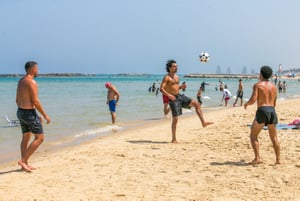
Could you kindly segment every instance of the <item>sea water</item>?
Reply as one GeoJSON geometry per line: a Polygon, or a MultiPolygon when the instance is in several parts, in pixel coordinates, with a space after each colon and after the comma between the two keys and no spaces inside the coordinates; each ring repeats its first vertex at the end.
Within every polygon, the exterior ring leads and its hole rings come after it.
{"type": "MultiPolygon", "coordinates": [[[[44,124],[45,141],[39,150],[48,149],[77,144],[82,142],[88,140],[113,133],[115,129],[121,130],[137,126],[141,124],[153,121],[157,121],[164,118],[163,109],[162,96],[160,92],[156,93],[148,90],[154,83],[158,88],[164,75],[95,75],[97,76],[65,77],[39,77],[35,79],[38,84],[39,92],[39,98],[46,112],[51,118],[51,124],[44,124]],[[117,127],[111,126],[111,118],[106,102],[107,90],[104,86],[108,81],[115,85],[121,95],[117,108],[117,127]]],[[[22,136],[20,127],[9,127],[3,116],[6,115],[11,119],[16,119],[16,112],[17,108],[15,99],[17,84],[20,78],[17,77],[13,78],[0,78],[0,92],[1,96],[0,111],[0,163],[5,161],[14,160],[19,157],[19,147],[22,136]]],[[[213,78],[185,78],[180,75],[180,82],[186,81],[187,85],[187,89],[182,93],[196,100],[196,95],[201,83],[206,82],[207,84],[203,93],[203,110],[210,109],[219,109],[225,107],[221,105],[222,93],[215,89],[219,84],[219,79],[213,78]]],[[[279,101],[287,98],[300,96],[299,86],[300,82],[296,80],[286,80],[288,85],[287,92],[278,94],[279,101]]],[[[227,85],[233,96],[229,102],[232,107],[238,87],[238,79],[221,79],[227,85]]],[[[243,80],[244,88],[244,101],[248,100],[251,95],[253,85],[258,79],[247,79],[243,80]]],[[[184,110],[185,113],[194,113],[194,110],[184,110]]]]}

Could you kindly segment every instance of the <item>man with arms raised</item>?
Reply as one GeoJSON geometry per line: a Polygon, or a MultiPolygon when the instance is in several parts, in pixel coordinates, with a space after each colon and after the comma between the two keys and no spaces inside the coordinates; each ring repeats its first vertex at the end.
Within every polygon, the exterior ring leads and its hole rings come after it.
{"type": "Polygon", "coordinates": [[[178,120],[178,116],[182,115],[182,107],[187,108],[194,107],[203,127],[205,127],[211,124],[213,124],[213,122],[206,122],[204,119],[201,109],[200,104],[196,101],[182,94],[179,94],[180,87],[179,84],[179,77],[176,75],[177,71],[177,65],[176,61],[172,60],[169,60],[166,65],[166,70],[168,74],[164,76],[160,88],[161,92],[169,98],[169,103],[172,113],[172,143],[177,143],[176,134],[176,128],[178,120]]]}
{"type": "Polygon", "coordinates": [[[18,84],[16,96],[16,101],[18,108],[17,112],[17,116],[20,122],[23,135],[21,143],[21,160],[17,161],[24,171],[30,172],[36,168],[29,165],[28,162],[29,157],[33,154],[42,142],[43,142],[44,138],[43,128],[41,123],[42,119],[39,116],[36,111],[40,112],[47,122],[48,124],[51,121],[49,117],[45,112],[39,100],[38,95],[38,88],[37,84],[34,79],[38,74],[38,65],[35,61],[30,61],[25,64],[25,68],[26,74],[23,78],[21,78],[18,84]],[[34,140],[29,144],[30,139],[32,134],[34,134],[34,140]]]}
{"type": "Polygon", "coordinates": [[[262,66],[260,72],[260,81],[253,85],[253,91],[251,97],[248,102],[244,103],[244,108],[247,109],[247,106],[253,104],[257,101],[257,108],[256,115],[251,127],[250,138],[252,147],[254,151],[255,159],[249,164],[258,164],[262,162],[259,152],[259,148],[258,135],[262,129],[265,125],[268,127],[269,135],[272,142],[276,157],[276,161],[275,164],[280,164],[280,148],[279,141],[277,135],[276,125],[278,121],[277,116],[275,109],[277,96],[277,91],[276,87],[273,83],[269,82],[269,79],[272,75],[272,69],[268,66],[262,66]]]}

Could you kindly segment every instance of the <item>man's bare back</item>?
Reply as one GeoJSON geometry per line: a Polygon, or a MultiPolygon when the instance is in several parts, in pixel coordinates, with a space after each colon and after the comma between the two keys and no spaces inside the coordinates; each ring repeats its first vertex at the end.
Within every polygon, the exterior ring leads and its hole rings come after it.
{"type": "Polygon", "coordinates": [[[253,86],[253,91],[252,95],[247,104],[247,105],[252,104],[256,101],[257,101],[257,107],[266,106],[270,106],[275,107],[276,105],[276,99],[277,93],[275,85],[270,82],[266,80],[261,80],[253,86]]]}
{"type": "Polygon", "coordinates": [[[257,82],[258,94],[257,103],[257,107],[264,106],[271,106],[275,107],[276,105],[276,94],[277,94],[276,90],[277,90],[276,88],[271,82],[267,81],[262,81],[258,83],[257,82]]]}
{"type": "Polygon", "coordinates": [[[274,84],[268,81],[271,76],[272,76],[273,72],[271,67],[267,66],[262,66],[260,72],[260,81],[253,85],[253,91],[250,99],[243,105],[246,110],[248,106],[255,103],[257,100],[257,109],[250,131],[250,137],[251,145],[253,149],[254,153],[254,159],[248,164],[257,164],[262,163],[259,151],[259,143],[258,136],[263,127],[265,124],[268,128],[269,135],[272,142],[276,158],[275,164],[280,164],[280,146],[279,141],[277,137],[276,125],[278,121],[277,115],[275,110],[277,95],[277,90],[274,84]]]}
{"type": "Polygon", "coordinates": [[[24,109],[35,109],[32,95],[32,91],[35,90],[36,86],[36,82],[34,80],[27,76],[26,76],[20,80],[18,84],[17,92],[16,101],[18,107],[24,109]]]}

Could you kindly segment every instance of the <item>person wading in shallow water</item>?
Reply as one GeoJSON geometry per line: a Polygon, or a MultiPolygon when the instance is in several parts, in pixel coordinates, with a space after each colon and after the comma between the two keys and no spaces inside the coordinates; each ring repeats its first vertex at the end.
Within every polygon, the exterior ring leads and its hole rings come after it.
{"type": "Polygon", "coordinates": [[[106,103],[108,104],[111,115],[112,124],[114,125],[116,122],[116,107],[120,97],[120,94],[114,85],[113,85],[109,82],[108,81],[105,85],[105,86],[107,89],[107,101],[106,103]]]}

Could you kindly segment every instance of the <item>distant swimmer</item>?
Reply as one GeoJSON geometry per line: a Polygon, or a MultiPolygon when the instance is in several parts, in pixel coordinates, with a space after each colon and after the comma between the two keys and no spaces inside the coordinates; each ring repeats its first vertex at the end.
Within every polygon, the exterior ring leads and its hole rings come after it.
{"type": "Polygon", "coordinates": [[[176,76],[177,70],[177,65],[176,61],[172,60],[168,60],[166,64],[166,69],[167,73],[164,77],[161,84],[160,89],[162,93],[168,97],[169,101],[169,105],[171,109],[172,115],[172,143],[177,143],[176,134],[176,129],[178,120],[178,116],[182,115],[182,107],[187,108],[194,107],[203,127],[205,127],[211,124],[213,124],[213,122],[209,122],[205,121],[200,105],[198,102],[184,95],[179,93],[180,89],[179,84],[179,78],[177,74],[176,76]]]}
{"type": "Polygon", "coordinates": [[[224,85],[222,81],[220,79],[219,81],[219,89],[222,93],[224,89],[224,85]]]}
{"type": "Polygon", "coordinates": [[[42,118],[38,115],[37,111],[43,116],[47,123],[50,123],[51,120],[44,110],[42,105],[38,97],[38,87],[36,82],[34,79],[38,74],[38,66],[37,62],[30,61],[25,64],[26,75],[19,80],[18,84],[16,97],[16,101],[18,108],[17,112],[17,116],[20,122],[23,135],[21,143],[21,160],[18,161],[18,164],[23,168],[21,169],[28,172],[37,169],[29,165],[28,161],[30,157],[37,149],[44,140],[44,134],[42,124],[42,118]],[[34,135],[34,139],[29,145],[33,133],[34,135]]]}
{"type": "Polygon", "coordinates": [[[260,72],[260,77],[259,75],[260,81],[253,85],[253,91],[249,101],[244,104],[244,108],[247,109],[247,106],[253,104],[257,101],[257,109],[256,114],[251,127],[250,136],[251,143],[255,156],[253,160],[250,164],[257,164],[262,163],[261,157],[259,151],[259,145],[258,136],[263,127],[267,125],[270,138],[272,142],[275,153],[276,159],[275,164],[281,164],[280,157],[280,145],[278,140],[277,135],[276,125],[278,121],[277,115],[275,110],[277,95],[277,90],[275,85],[271,82],[269,80],[273,72],[269,66],[262,66],[260,72]]]}
{"type": "Polygon", "coordinates": [[[111,116],[112,124],[115,124],[116,122],[116,107],[120,97],[120,94],[114,85],[113,85],[109,82],[108,81],[105,85],[105,86],[108,90],[107,91],[107,101],[106,103],[108,104],[111,116]]]}
{"type": "Polygon", "coordinates": [[[205,85],[209,85],[209,83],[207,83],[204,81],[201,83],[202,91],[205,91],[205,85]]]}
{"type": "Polygon", "coordinates": [[[187,87],[187,85],[185,81],[179,86],[179,90],[180,89],[183,91],[185,91],[187,87]]]}

